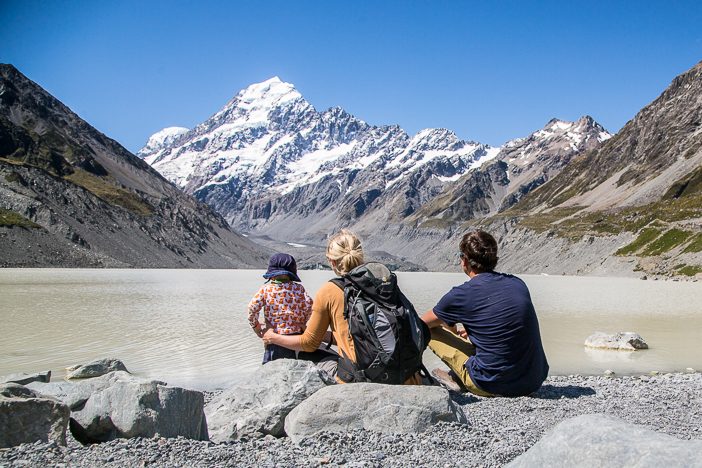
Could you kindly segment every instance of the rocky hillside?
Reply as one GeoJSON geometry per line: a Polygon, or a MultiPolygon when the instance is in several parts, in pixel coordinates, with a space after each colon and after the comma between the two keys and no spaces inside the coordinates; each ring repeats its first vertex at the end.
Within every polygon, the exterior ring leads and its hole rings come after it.
{"type": "Polygon", "coordinates": [[[615,240],[602,254],[602,258],[616,258],[644,274],[686,275],[693,276],[702,272],[702,61],[675,79],[662,95],[645,107],[613,137],[601,146],[576,158],[557,176],[527,197],[506,214],[517,220],[520,228],[558,238],[570,245],[583,241],[604,243],[615,240]]]}
{"type": "Polygon", "coordinates": [[[190,267],[259,267],[266,262],[266,250],[232,231],[224,219],[207,206],[184,194],[144,162],[130,153],[116,142],[96,130],[61,103],[10,65],[1,64],[0,69],[0,266],[31,266],[190,267]]]}

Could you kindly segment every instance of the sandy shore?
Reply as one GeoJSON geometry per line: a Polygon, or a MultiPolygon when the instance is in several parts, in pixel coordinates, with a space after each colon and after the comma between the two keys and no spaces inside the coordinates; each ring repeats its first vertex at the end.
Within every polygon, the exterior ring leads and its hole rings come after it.
{"type": "Polygon", "coordinates": [[[269,436],[263,439],[220,444],[179,439],[129,439],[84,447],[69,437],[68,447],[39,443],[0,450],[0,467],[28,466],[83,467],[122,466],[187,467],[236,466],[345,466],[349,467],[452,466],[502,466],[528,449],[549,429],[562,420],[585,413],[605,413],[681,439],[702,439],[702,373],[675,373],[651,376],[621,377],[587,376],[551,376],[536,394],[530,397],[486,399],[465,394],[453,394],[454,400],[461,405],[469,420],[469,425],[441,424],[422,434],[388,435],[357,431],[341,434],[322,434],[296,445],[286,438],[278,439],[269,436]]]}

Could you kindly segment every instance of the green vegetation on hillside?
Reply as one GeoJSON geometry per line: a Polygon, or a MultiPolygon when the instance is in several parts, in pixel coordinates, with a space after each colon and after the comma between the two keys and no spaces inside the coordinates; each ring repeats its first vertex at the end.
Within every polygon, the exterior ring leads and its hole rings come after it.
{"type": "Polygon", "coordinates": [[[655,239],[662,234],[660,230],[653,228],[647,228],[642,230],[638,237],[631,243],[626,246],[619,249],[615,254],[620,256],[632,254],[636,252],[655,239]]]}
{"type": "Polygon", "coordinates": [[[697,169],[672,185],[663,197],[663,199],[678,199],[682,197],[688,197],[693,195],[702,193],[702,167],[698,167],[697,169]]]}
{"type": "Polygon", "coordinates": [[[675,271],[680,274],[687,276],[694,276],[699,273],[702,273],[702,267],[695,265],[686,265],[682,264],[675,267],[675,271]]]}
{"type": "Polygon", "coordinates": [[[143,201],[135,194],[110,183],[100,178],[80,169],[76,169],[74,173],[64,176],[64,179],[74,184],[82,187],[104,201],[114,206],[119,206],[142,216],[147,216],[153,213],[153,208],[143,201]]]}
{"type": "Polygon", "coordinates": [[[507,210],[502,216],[520,217],[519,225],[540,232],[551,230],[558,236],[570,239],[579,239],[586,235],[599,236],[617,234],[624,232],[638,232],[647,227],[664,227],[669,223],[702,217],[702,193],[693,193],[674,199],[664,199],[647,205],[608,211],[586,212],[580,207],[557,208],[548,212],[525,215],[516,210],[507,210]]]}
{"type": "Polygon", "coordinates": [[[558,223],[564,219],[569,217],[582,210],[582,206],[575,206],[577,207],[560,208],[530,216],[524,217],[519,221],[519,225],[530,229],[540,233],[553,229],[558,230],[558,223]]]}
{"type": "Polygon", "coordinates": [[[702,233],[698,233],[693,237],[691,241],[688,245],[683,251],[685,253],[696,253],[702,251],[702,233]]]}
{"type": "Polygon", "coordinates": [[[691,236],[690,232],[680,230],[675,228],[669,230],[652,242],[643,250],[642,254],[646,256],[655,256],[669,251],[683,243],[691,236]]]}
{"type": "Polygon", "coordinates": [[[0,226],[5,227],[37,228],[41,228],[41,226],[31,221],[18,213],[13,211],[0,208],[0,226]]]}

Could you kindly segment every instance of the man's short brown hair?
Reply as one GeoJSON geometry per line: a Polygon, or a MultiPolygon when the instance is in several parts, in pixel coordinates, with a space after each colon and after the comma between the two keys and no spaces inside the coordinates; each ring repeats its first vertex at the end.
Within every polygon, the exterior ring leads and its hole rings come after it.
{"type": "Polygon", "coordinates": [[[497,252],[497,243],[494,237],[485,231],[477,230],[465,234],[460,243],[461,256],[465,258],[469,266],[477,272],[486,272],[493,271],[498,261],[497,252]]]}

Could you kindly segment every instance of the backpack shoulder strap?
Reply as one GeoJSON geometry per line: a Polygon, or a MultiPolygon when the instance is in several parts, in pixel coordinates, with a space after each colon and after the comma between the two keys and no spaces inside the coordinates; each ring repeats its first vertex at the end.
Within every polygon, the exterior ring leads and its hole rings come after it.
{"type": "Polygon", "coordinates": [[[333,278],[328,281],[334,284],[338,287],[343,290],[344,288],[345,283],[343,279],[341,278],[333,278]]]}

